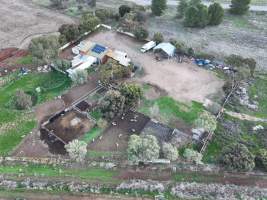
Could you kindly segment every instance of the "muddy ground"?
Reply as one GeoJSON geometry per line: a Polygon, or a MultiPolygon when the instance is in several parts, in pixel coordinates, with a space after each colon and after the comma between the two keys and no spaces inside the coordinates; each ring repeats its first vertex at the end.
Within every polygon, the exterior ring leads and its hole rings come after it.
{"type": "Polygon", "coordinates": [[[59,13],[55,11],[39,7],[35,5],[29,0],[0,0],[0,16],[1,21],[0,32],[0,49],[8,47],[12,47],[27,48],[31,38],[52,33],[56,33],[58,29],[62,24],[69,23],[74,23],[75,20],[65,15],[59,13]]]}

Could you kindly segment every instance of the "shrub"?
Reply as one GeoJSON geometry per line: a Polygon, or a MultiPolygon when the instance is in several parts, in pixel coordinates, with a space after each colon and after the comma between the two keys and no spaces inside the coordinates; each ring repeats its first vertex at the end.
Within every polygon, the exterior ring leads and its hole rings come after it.
{"type": "Polygon", "coordinates": [[[116,80],[123,78],[129,78],[132,70],[131,66],[127,67],[121,65],[116,61],[110,60],[112,61],[109,61],[105,64],[100,67],[100,82],[101,80],[102,84],[107,85],[115,81],[116,80]]]}
{"type": "Polygon", "coordinates": [[[124,109],[125,101],[125,97],[121,95],[122,94],[118,91],[114,90],[109,90],[105,95],[103,99],[100,102],[100,108],[103,115],[106,119],[110,120],[117,116],[120,116],[122,113],[124,109]]]}
{"type": "Polygon", "coordinates": [[[231,6],[230,11],[230,13],[240,15],[245,14],[249,9],[249,5],[251,1],[252,0],[232,0],[231,3],[230,8],[231,6]]]}
{"type": "Polygon", "coordinates": [[[157,32],[158,33],[155,33],[153,37],[153,41],[154,41],[158,44],[164,41],[163,35],[161,33],[157,32]]]}
{"type": "Polygon", "coordinates": [[[208,9],[209,21],[209,25],[218,25],[222,22],[224,14],[224,11],[222,7],[219,3],[214,3],[210,5],[208,9]]]}
{"type": "Polygon", "coordinates": [[[189,5],[187,0],[181,0],[178,5],[177,8],[177,17],[182,18],[184,17],[186,9],[187,9],[188,5],[189,5]]]}
{"type": "Polygon", "coordinates": [[[267,150],[265,149],[260,149],[256,155],[255,160],[255,162],[256,166],[266,171],[267,171],[267,150]]]}
{"type": "Polygon", "coordinates": [[[33,59],[33,63],[37,64],[38,65],[45,64],[49,64],[53,61],[58,57],[58,50],[60,46],[57,36],[42,36],[44,37],[40,37],[32,39],[30,44],[29,47],[30,54],[32,55],[33,59]]]}
{"type": "Polygon", "coordinates": [[[138,21],[140,23],[144,23],[147,19],[147,14],[143,11],[137,11],[135,15],[135,16],[134,20],[138,21]]]}
{"type": "Polygon", "coordinates": [[[152,12],[155,16],[159,16],[163,14],[163,13],[166,9],[167,8],[167,4],[166,0],[152,0],[152,3],[151,8],[152,12]]]}
{"type": "Polygon", "coordinates": [[[137,40],[143,40],[147,38],[149,34],[147,30],[144,28],[140,26],[135,29],[134,34],[137,40]]]}
{"type": "Polygon", "coordinates": [[[141,87],[135,84],[124,84],[122,85],[121,85],[119,90],[121,94],[125,97],[125,106],[130,107],[135,107],[137,105],[141,98],[143,94],[141,87]]]}
{"type": "Polygon", "coordinates": [[[66,42],[70,42],[77,39],[78,38],[80,34],[79,30],[78,25],[72,24],[64,24],[59,28],[60,38],[59,40],[61,44],[65,44],[66,42]]]}
{"type": "Polygon", "coordinates": [[[84,141],[74,140],[72,141],[66,145],[65,144],[65,148],[69,155],[71,159],[72,159],[77,162],[83,162],[87,153],[87,145],[84,141]]]}
{"type": "Polygon", "coordinates": [[[83,15],[81,19],[81,22],[79,26],[79,29],[81,33],[83,33],[93,31],[96,26],[101,22],[99,18],[95,16],[91,13],[87,13],[83,14],[83,15]]]}
{"type": "Polygon", "coordinates": [[[199,118],[195,121],[195,126],[198,128],[204,128],[204,130],[209,132],[213,132],[215,131],[217,126],[217,122],[215,116],[206,111],[204,111],[204,112],[200,114],[199,118]]]}
{"type": "Polygon", "coordinates": [[[100,118],[97,122],[97,126],[102,129],[106,128],[108,126],[108,122],[104,119],[100,118]]]}
{"type": "Polygon", "coordinates": [[[194,56],[195,54],[195,53],[193,48],[188,48],[187,52],[188,56],[194,56]]]}
{"type": "Polygon", "coordinates": [[[197,164],[202,164],[202,160],[201,162],[203,156],[202,155],[202,154],[192,149],[186,148],[183,153],[183,157],[187,160],[185,161],[192,162],[193,162],[197,164]]]}
{"type": "Polygon", "coordinates": [[[133,162],[136,163],[140,162],[141,161],[145,162],[148,161],[152,161],[159,158],[159,154],[160,148],[158,144],[158,142],[155,136],[149,135],[140,136],[136,135],[131,135],[128,145],[127,154],[128,152],[128,159],[133,162]]]}
{"type": "Polygon", "coordinates": [[[176,147],[169,143],[163,143],[162,148],[163,153],[164,157],[165,158],[169,160],[173,161],[177,160],[178,156],[178,152],[176,147]]]}
{"type": "Polygon", "coordinates": [[[80,71],[76,71],[71,74],[70,75],[71,80],[72,80],[74,85],[81,85],[86,83],[87,81],[88,74],[86,70],[78,70],[80,71]]]}
{"type": "Polygon", "coordinates": [[[31,96],[27,94],[23,91],[21,90],[17,90],[13,98],[12,102],[14,105],[16,109],[20,110],[29,109],[32,105],[32,101],[31,96]]]}
{"type": "Polygon", "coordinates": [[[236,143],[234,144],[232,144],[224,148],[223,149],[220,159],[220,162],[226,169],[231,170],[246,171],[250,171],[254,168],[255,164],[254,161],[254,157],[253,155],[244,144],[236,143]]]}
{"type": "Polygon", "coordinates": [[[71,66],[71,62],[67,60],[61,59],[57,59],[57,61],[56,59],[54,63],[55,67],[56,67],[61,70],[64,71],[70,68],[71,66]]]}
{"type": "Polygon", "coordinates": [[[131,9],[132,8],[127,5],[121,5],[119,8],[119,13],[121,17],[125,17],[123,16],[127,13],[130,13],[131,9]]]}
{"type": "Polygon", "coordinates": [[[170,39],[170,43],[176,47],[176,52],[180,54],[185,54],[186,52],[185,48],[186,50],[186,48],[184,43],[180,41],[178,41],[174,39],[170,39]]]}
{"type": "Polygon", "coordinates": [[[184,21],[184,25],[188,27],[197,27],[204,28],[209,22],[208,10],[207,6],[204,5],[200,3],[196,5],[191,5],[186,9],[184,21]]]}
{"type": "Polygon", "coordinates": [[[115,18],[115,16],[112,10],[110,9],[98,9],[95,11],[95,15],[103,22],[105,22],[113,18],[115,18]]]}

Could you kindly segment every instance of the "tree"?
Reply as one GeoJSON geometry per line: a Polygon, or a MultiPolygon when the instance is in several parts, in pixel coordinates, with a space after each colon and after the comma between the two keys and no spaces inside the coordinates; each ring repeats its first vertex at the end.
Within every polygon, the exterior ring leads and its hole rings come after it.
{"type": "Polygon", "coordinates": [[[167,3],[166,0],[152,0],[152,4],[151,6],[152,12],[155,16],[159,16],[163,14],[163,13],[167,7],[167,3]]]}
{"type": "Polygon", "coordinates": [[[180,1],[177,7],[177,17],[182,18],[184,17],[186,9],[187,9],[189,4],[187,0],[180,0],[180,1]]]}
{"type": "Polygon", "coordinates": [[[130,13],[131,9],[132,8],[127,5],[121,5],[119,8],[119,13],[121,17],[125,17],[123,16],[127,13],[130,13]]]}
{"type": "Polygon", "coordinates": [[[66,145],[65,146],[66,151],[67,151],[71,159],[72,159],[77,162],[83,162],[86,156],[87,152],[87,145],[84,141],[74,140],[72,141],[66,145]]]}
{"type": "Polygon", "coordinates": [[[134,32],[134,34],[137,40],[143,40],[147,38],[149,34],[147,30],[141,26],[140,26],[136,28],[134,32]]]}
{"type": "Polygon", "coordinates": [[[113,119],[114,117],[119,116],[121,115],[124,109],[125,101],[125,97],[121,95],[122,94],[118,91],[114,90],[109,90],[105,95],[103,99],[99,101],[101,102],[99,103],[101,111],[102,112],[104,117],[109,120],[113,119]]]}
{"type": "Polygon", "coordinates": [[[202,28],[206,26],[209,22],[208,10],[207,6],[204,5],[200,3],[199,4],[193,5],[191,5],[186,9],[184,21],[184,25],[190,27],[198,27],[202,28]]]}
{"type": "Polygon", "coordinates": [[[16,109],[20,110],[29,109],[32,105],[32,101],[31,96],[27,94],[23,91],[22,90],[18,90],[18,92],[17,90],[13,98],[13,99],[12,103],[13,102],[16,109]]]}
{"type": "Polygon", "coordinates": [[[220,158],[220,162],[223,166],[229,170],[247,171],[251,171],[254,167],[255,165],[254,161],[254,157],[253,155],[244,144],[236,143],[235,143],[223,148],[222,153],[220,158]]]}
{"type": "Polygon", "coordinates": [[[81,22],[79,26],[79,29],[81,33],[89,32],[94,30],[97,25],[101,23],[100,19],[92,14],[93,13],[87,13],[83,14],[83,15],[81,19],[81,22]]]}
{"type": "Polygon", "coordinates": [[[81,85],[86,83],[87,81],[88,74],[86,70],[79,70],[77,71],[76,71],[70,74],[70,77],[73,82],[74,85],[81,85]]]}
{"type": "Polygon", "coordinates": [[[260,149],[256,155],[255,160],[255,162],[256,166],[266,171],[267,171],[267,150],[265,149],[260,149]]]}
{"type": "Polygon", "coordinates": [[[231,2],[230,9],[230,13],[238,15],[242,15],[246,13],[249,9],[249,5],[251,1],[252,0],[232,0],[231,2]]]}
{"type": "Polygon", "coordinates": [[[115,18],[115,16],[112,10],[110,9],[98,9],[95,11],[95,15],[103,22],[105,22],[113,18],[115,18]]]}
{"type": "Polygon", "coordinates": [[[176,52],[180,54],[185,54],[186,52],[186,46],[183,42],[175,40],[176,39],[170,39],[170,43],[176,47],[176,52]]]}
{"type": "Polygon", "coordinates": [[[128,159],[133,162],[136,163],[140,162],[141,161],[145,162],[148,161],[152,161],[159,158],[159,155],[160,147],[158,144],[158,142],[155,136],[149,135],[144,135],[140,136],[136,135],[131,135],[128,145],[127,154],[128,152],[128,159]]]}
{"type": "Polygon", "coordinates": [[[141,87],[135,84],[122,84],[119,90],[121,94],[125,97],[125,106],[130,107],[135,107],[137,105],[141,98],[143,94],[141,87]]]}
{"type": "Polygon", "coordinates": [[[61,44],[63,44],[67,42],[70,42],[77,39],[78,38],[80,34],[79,30],[78,25],[72,24],[63,24],[59,29],[60,36],[59,40],[61,44]]]}
{"type": "Polygon", "coordinates": [[[55,67],[63,71],[64,71],[70,68],[71,66],[71,62],[68,60],[60,59],[58,59],[54,61],[54,63],[55,67]]]}
{"type": "Polygon", "coordinates": [[[224,14],[224,11],[222,7],[219,3],[214,3],[210,5],[208,9],[209,21],[209,25],[218,25],[222,22],[224,14]]]}
{"type": "Polygon", "coordinates": [[[176,147],[169,143],[163,143],[162,148],[163,153],[164,157],[165,158],[170,160],[173,161],[177,160],[178,156],[178,152],[176,147]]]}
{"type": "Polygon", "coordinates": [[[202,112],[197,120],[195,120],[195,126],[198,128],[204,128],[204,130],[210,132],[214,132],[216,130],[217,124],[216,117],[210,113],[206,111],[205,111],[203,112],[202,112]]]}
{"type": "Polygon", "coordinates": [[[154,41],[158,44],[164,41],[163,35],[161,33],[157,32],[158,33],[155,33],[153,37],[153,41],[154,41]]]}
{"type": "Polygon", "coordinates": [[[62,9],[64,7],[63,4],[64,0],[50,0],[51,4],[51,8],[52,7],[59,9],[62,9]]]}
{"type": "Polygon", "coordinates": [[[192,149],[187,148],[184,150],[183,157],[187,160],[185,161],[192,162],[193,162],[197,164],[202,164],[202,160],[201,162],[203,156],[202,155],[202,154],[192,149]]]}
{"type": "Polygon", "coordinates": [[[40,37],[32,39],[30,44],[29,46],[29,50],[31,54],[33,57],[33,62],[39,65],[45,64],[49,64],[55,60],[58,56],[58,50],[60,46],[57,36],[42,36],[44,37],[40,37]]]}

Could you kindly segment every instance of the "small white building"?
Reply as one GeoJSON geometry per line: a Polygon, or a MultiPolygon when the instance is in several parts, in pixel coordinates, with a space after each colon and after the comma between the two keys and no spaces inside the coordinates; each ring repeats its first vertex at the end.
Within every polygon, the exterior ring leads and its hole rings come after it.
{"type": "Polygon", "coordinates": [[[86,59],[86,61],[81,64],[77,66],[74,66],[67,70],[67,71],[71,77],[71,74],[76,73],[74,72],[85,70],[92,66],[93,64],[97,62],[97,58],[96,58],[92,56],[88,56],[86,59]]]}
{"type": "Polygon", "coordinates": [[[156,52],[161,52],[165,57],[169,58],[174,56],[175,55],[176,47],[170,43],[164,43],[164,42],[159,44],[155,47],[154,47],[153,51],[156,52]]]}

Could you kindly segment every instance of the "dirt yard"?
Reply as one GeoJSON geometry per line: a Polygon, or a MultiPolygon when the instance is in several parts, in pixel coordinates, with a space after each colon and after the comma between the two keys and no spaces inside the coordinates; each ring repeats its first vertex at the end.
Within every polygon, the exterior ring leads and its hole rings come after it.
{"type": "Polygon", "coordinates": [[[139,113],[128,112],[123,118],[123,120],[120,116],[113,120],[113,124],[115,121],[115,125],[110,125],[104,132],[101,137],[101,139],[99,138],[88,146],[89,150],[100,151],[109,151],[113,152],[118,151],[126,151],[128,144],[128,142],[130,135],[135,134],[140,134],[142,130],[149,120],[149,118],[139,113]],[[135,120],[137,121],[132,121],[135,120]]]}
{"type": "Polygon", "coordinates": [[[58,29],[62,24],[69,23],[75,23],[74,19],[59,13],[55,11],[39,7],[35,5],[29,0],[0,0],[0,14],[1,18],[0,35],[0,49],[8,47],[13,47],[26,48],[33,37],[44,35],[52,33],[56,33],[58,29]]]}
{"type": "Polygon", "coordinates": [[[194,101],[204,102],[205,98],[217,92],[223,86],[223,81],[216,77],[213,73],[206,70],[200,68],[192,64],[182,63],[177,63],[174,59],[157,62],[154,57],[153,53],[148,53],[142,54],[139,50],[143,43],[139,43],[128,37],[114,32],[106,31],[102,32],[96,33],[90,36],[89,40],[102,44],[111,48],[117,49],[128,53],[128,56],[137,64],[143,67],[145,71],[145,76],[138,79],[138,81],[152,84],[156,85],[166,91],[171,96],[177,100],[182,101],[189,101],[196,100],[194,101]]]}

